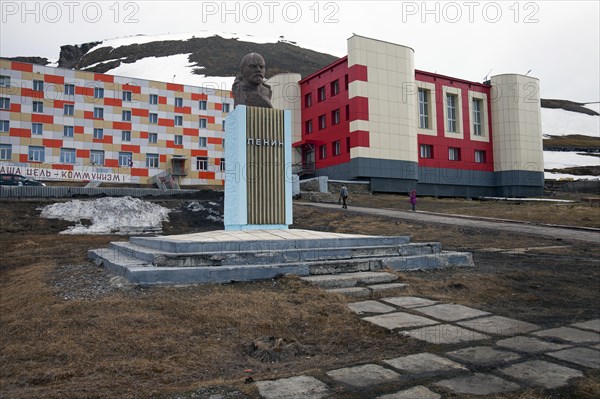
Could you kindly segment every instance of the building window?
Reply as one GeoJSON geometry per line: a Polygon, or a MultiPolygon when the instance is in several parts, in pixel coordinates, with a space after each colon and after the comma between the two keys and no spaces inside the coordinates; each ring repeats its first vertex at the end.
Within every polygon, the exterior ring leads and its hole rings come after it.
{"type": "Polygon", "coordinates": [[[196,160],[196,164],[197,170],[202,171],[207,171],[208,169],[208,158],[204,157],[197,157],[196,160]]]}
{"type": "Polygon", "coordinates": [[[76,162],[76,149],[61,148],[60,153],[60,163],[75,164],[76,162]]]}
{"type": "Polygon", "coordinates": [[[338,109],[333,111],[332,112],[332,125],[336,125],[340,123],[340,110],[338,109]]]}
{"type": "Polygon", "coordinates": [[[225,131],[226,127],[226,122],[224,119],[222,122],[222,131],[225,131]]]}
{"type": "Polygon", "coordinates": [[[93,117],[97,119],[103,119],[103,108],[95,107],[93,117]]]}
{"type": "Polygon", "coordinates": [[[175,97],[175,99],[174,106],[177,107],[183,107],[183,98],[179,97],[175,97]]]}
{"type": "Polygon", "coordinates": [[[149,97],[149,104],[154,105],[158,104],[158,95],[156,94],[150,94],[149,97]]]}
{"type": "Polygon", "coordinates": [[[225,158],[220,158],[219,170],[222,172],[226,171],[226,169],[225,158]]]}
{"type": "Polygon", "coordinates": [[[159,154],[146,154],[146,167],[149,168],[159,168],[159,154]]]}
{"type": "Polygon", "coordinates": [[[177,145],[183,145],[183,136],[181,135],[175,135],[174,138],[174,144],[177,145]]]}
{"type": "Polygon", "coordinates": [[[122,141],[125,142],[130,142],[131,140],[131,131],[123,130],[122,133],[122,141]]]}
{"type": "Polygon", "coordinates": [[[207,108],[207,101],[205,100],[199,100],[199,110],[206,110],[207,108]]]}
{"type": "Polygon", "coordinates": [[[157,133],[149,133],[148,136],[148,142],[154,144],[156,144],[157,143],[158,135],[157,133]]]}
{"type": "Polygon", "coordinates": [[[312,95],[313,94],[309,93],[305,95],[304,98],[305,107],[309,107],[312,106],[312,95]]]}
{"type": "Polygon", "coordinates": [[[104,98],[104,89],[99,87],[95,87],[94,90],[94,98],[100,99],[104,98]]]}
{"type": "Polygon", "coordinates": [[[423,158],[433,158],[433,146],[431,145],[421,144],[420,147],[420,157],[423,158]]]}
{"type": "Polygon", "coordinates": [[[313,131],[313,126],[312,119],[305,122],[305,133],[308,134],[312,133],[313,131]]]}
{"type": "Polygon", "coordinates": [[[118,163],[119,167],[131,167],[133,166],[132,153],[130,152],[119,152],[118,157],[118,163]]]}
{"type": "Polygon", "coordinates": [[[93,138],[96,139],[103,139],[103,129],[101,128],[94,128],[93,131],[93,138]]]}
{"type": "Polygon", "coordinates": [[[44,90],[44,82],[40,80],[33,80],[33,90],[36,91],[40,91],[40,92],[44,90]]]}
{"type": "Polygon", "coordinates": [[[74,114],[74,105],[72,104],[64,104],[63,109],[63,111],[64,115],[71,116],[75,115],[74,114]]]}
{"type": "Polygon", "coordinates": [[[429,111],[430,91],[425,89],[418,89],[419,113],[419,127],[423,129],[429,129],[429,111]]]}
{"type": "Polygon", "coordinates": [[[154,113],[149,113],[149,124],[157,124],[158,122],[158,114],[154,113]]]}
{"type": "Polygon", "coordinates": [[[0,97],[0,109],[5,110],[9,110],[10,108],[10,99],[6,97],[2,97],[1,99],[0,97]]]}
{"type": "Polygon", "coordinates": [[[12,158],[12,145],[10,144],[0,144],[0,160],[11,160],[12,158]]]}
{"type": "Polygon", "coordinates": [[[320,159],[326,159],[327,157],[327,145],[321,145],[319,148],[320,159]]]}
{"type": "Polygon", "coordinates": [[[332,82],[331,83],[331,95],[334,96],[338,94],[339,94],[339,82],[340,81],[336,80],[332,82]]]}
{"type": "Polygon", "coordinates": [[[323,87],[318,88],[318,101],[321,102],[325,100],[326,98],[326,93],[324,85],[323,87]]]}
{"type": "Polygon", "coordinates": [[[43,124],[41,123],[32,123],[32,134],[37,135],[42,135],[43,133],[43,124]]]}
{"type": "Polygon", "coordinates": [[[207,128],[207,119],[205,118],[200,118],[199,121],[199,128],[202,129],[203,129],[207,128]]]}
{"type": "Polygon", "coordinates": [[[485,163],[486,161],[486,152],[482,150],[475,150],[475,162],[478,163],[485,163]]]}
{"type": "Polygon", "coordinates": [[[91,150],[90,153],[90,163],[93,165],[97,165],[104,166],[105,152],[101,150],[91,150]]]}
{"type": "Polygon", "coordinates": [[[33,112],[43,113],[43,102],[37,101],[33,101],[33,112]]]}
{"type": "Polygon", "coordinates": [[[75,93],[75,85],[73,84],[65,84],[64,87],[64,94],[67,95],[74,95],[75,93]]]}
{"type": "Polygon", "coordinates": [[[482,101],[483,100],[474,98],[472,102],[473,116],[473,134],[479,136],[483,135],[482,134],[482,120],[481,116],[482,106],[482,101]]]}
{"type": "Polygon", "coordinates": [[[460,161],[461,157],[460,156],[460,149],[458,148],[454,148],[450,147],[449,150],[449,160],[454,161],[460,161]]]}
{"type": "Polygon", "coordinates": [[[183,116],[179,115],[175,115],[174,120],[174,125],[177,126],[182,126],[183,124],[183,116]]]}
{"type": "Polygon", "coordinates": [[[28,150],[28,161],[33,162],[44,162],[45,160],[45,147],[31,146],[30,146],[28,150]]]}
{"type": "Polygon", "coordinates": [[[225,139],[224,137],[221,141],[221,145],[224,150],[225,148],[225,139]]]}
{"type": "Polygon", "coordinates": [[[350,152],[351,146],[351,141],[350,137],[347,137],[346,140],[346,148],[348,153],[350,152]]]}
{"type": "Polygon", "coordinates": [[[9,121],[7,120],[0,120],[0,132],[9,132],[9,121]]]}
{"type": "Polygon", "coordinates": [[[199,147],[207,147],[207,138],[205,137],[199,137],[199,147]]]}
{"type": "Polygon", "coordinates": [[[132,92],[130,91],[123,91],[122,96],[122,100],[126,102],[131,102],[132,100],[132,92]]]}
{"type": "Polygon", "coordinates": [[[230,104],[228,103],[222,103],[222,111],[226,113],[229,113],[230,111],[230,104]]]}
{"type": "Polygon", "coordinates": [[[64,137],[73,137],[74,135],[74,127],[72,126],[64,126],[63,133],[64,137]]]}
{"type": "Polygon", "coordinates": [[[446,94],[447,108],[447,132],[457,132],[457,120],[456,118],[457,96],[453,94],[446,94]]]}
{"type": "Polygon", "coordinates": [[[341,154],[341,142],[338,140],[333,143],[333,155],[336,156],[341,154]]]}
{"type": "Polygon", "coordinates": [[[345,107],[345,119],[347,122],[350,118],[350,106],[348,103],[345,107]]]}
{"type": "Polygon", "coordinates": [[[10,76],[8,76],[0,75],[0,87],[9,87],[10,85],[10,76]]]}
{"type": "Polygon", "coordinates": [[[131,111],[129,110],[123,110],[122,113],[122,120],[125,121],[131,121],[131,111]]]}
{"type": "Polygon", "coordinates": [[[345,75],[344,80],[344,86],[346,91],[348,90],[349,86],[349,79],[348,75],[345,75]]]}
{"type": "Polygon", "coordinates": [[[319,123],[319,129],[321,130],[326,128],[326,116],[324,115],[320,115],[318,119],[319,123]]]}

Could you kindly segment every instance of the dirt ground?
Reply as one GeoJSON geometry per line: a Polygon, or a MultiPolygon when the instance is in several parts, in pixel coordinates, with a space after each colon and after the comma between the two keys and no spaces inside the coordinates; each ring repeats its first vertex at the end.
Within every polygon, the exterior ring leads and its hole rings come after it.
{"type": "MultiPolygon", "coordinates": [[[[35,200],[0,201],[0,346],[0,398],[207,398],[218,395],[226,399],[257,398],[257,391],[251,381],[307,374],[322,377],[327,370],[424,351],[439,352],[441,348],[404,337],[361,321],[346,308],[347,297],[328,294],[291,276],[260,282],[182,287],[131,287],[87,261],[86,250],[105,246],[111,241],[127,240],[122,236],[59,235],[70,223],[39,218],[39,208],[51,202],[35,200]]],[[[428,224],[362,215],[351,211],[315,209],[298,205],[294,207],[294,228],[383,235],[410,235],[413,242],[440,241],[445,249],[473,251],[476,267],[399,273],[400,280],[409,284],[407,289],[386,295],[416,295],[465,305],[549,327],[600,317],[600,254],[597,244],[508,234],[488,230],[428,224]]],[[[419,200],[419,208],[446,213],[477,214],[561,224],[598,226],[599,209],[583,202],[559,207],[552,204],[513,204],[432,198],[419,200]]],[[[222,226],[186,209],[189,201],[220,201],[220,193],[204,192],[196,198],[154,199],[162,205],[177,210],[164,227],[166,235],[221,229],[222,226]]],[[[573,386],[554,391],[532,390],[497,398],[600,398],[600,372],[589,372],[573,386]]],[[[374,196],[353,199],[353,204],[387,207],[406,207],[404,197],[374,196]]],[[[345,394],[338,399],[374,399],[376,392],[364,392],[351,396],[345,394]]]]}

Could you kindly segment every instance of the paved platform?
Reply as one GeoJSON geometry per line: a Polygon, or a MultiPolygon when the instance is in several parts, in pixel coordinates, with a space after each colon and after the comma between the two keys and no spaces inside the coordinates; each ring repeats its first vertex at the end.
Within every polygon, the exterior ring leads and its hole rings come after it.
{"type": "Polygon", "coordinates": [[[289,378],[257,383],[261,396],[266,399],[301,399],[324,398],[331,394],[343,395],[347,391],[352,398],[371,389],[378,393],[377,399],[434,399],[472,395],[496,397],[503,394],[524,392],[530,388],[556,389],[571,384],[591,371],[600,369],[600,336],[596,332],[600,319],[581,321],[568,326],[546,329],[531,323],[456,304],[444,304],[430,299],[411,296],[397,296],[351,303],[347,306],[364,322],[372,323],[376,329],[383,327],[399,334],[436,345],[435,353],[422,352],[324,372],[327,377],[300,376],[301,385],[291,385],[295,380],[289,378]],[[414,328],[421,323],[436,323],[429,326],[414,328]],[[476,330],[485,330],[489,335],[476,330]],[[446,315],[441,310],[450,311],[446,315]],[[274,386],[282,387],[275,391],[274,386]]]}

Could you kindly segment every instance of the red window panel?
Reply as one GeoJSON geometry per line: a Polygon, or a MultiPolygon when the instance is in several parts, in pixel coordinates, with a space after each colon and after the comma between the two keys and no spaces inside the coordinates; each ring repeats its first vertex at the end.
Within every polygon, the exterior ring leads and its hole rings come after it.
{"type": "Polygon", "coordinates": [[[208,100],[208,95],[201,93],[192,93],[191,95],[191,99],[194,101],[204,100],[208,100]]]}
{"type": "Polygon", "coordinates": [[[161,104],[167,104],[167,98],[163,96],[159,96],[158,99],[158,103],[161,104]]]}
{"type": "Polygon", "coordinates": [[[149,176],[149,173],[147,169],[143,168],[131,168],[130,171],[131,176],[140,176],[145,177],[149,176]]]}
{"type": "Polygon", "coordinates": [[[10,128],[9,131],[9,136],[16,137],[31,137],[31,131],[30,129],[20,128],[10,128]]]}
{"type": "Polygon", "coordinates": [[[113,129],[118,130],[132,130],[132,123],[130,122],[112,121],[113,129]]]}
{"type": "Polygon", "coordinates": [[[132,116],[144,117],[148,117],[149,115],[149,111],[148,109],[132,108],[132,116]]]}
{"type": "Polygon", "coordinates": [[[161,163],[165,163],[167,159],[167,158],[166,154],[161,154],[159,155],[160,161],[161,163]]]}
{"type": "Polygon", "coordinates": [[[19,162],[24,163],[24,162],[28,162],[28,154],[19,154],[19,162]]]}
{"type": "Polygon", "coordinates": [[[109,167],[118,168],[119,166],[118,159],[105,159],[105,166],[109,167]]]}
{"type": "Polygon", "coordinates": [[[191,136],[194,137],[198,136],[198,129],[192,128],[183,128],[183,135],[191,136]]]}
{"type": "Polygon", "coordinates": [[[102,139],[93,139],[93,142],[97,143],[112,144],[113,142],[113,136],[105,133],[102,139]]]}
{"type": "Polygon", "coordinates": [[[215,103],[215,110],[221,110],[222,112],[222,103],[215,103]]]}
{"type": "Polygon", "coordinates": [[[159,126],[174,127],[174,119],[171,119],[159,118],[158,123],[159,126]]]}
{"type": "Polygon", "coordinates": [[[47,75],[44,75],[44,82],[48,83],[59,84],[64,84],[64,77],[62,76],[58,76],[49,74],[45,74],[47,75]]]}
{"type": "Polygon", "coordinates": [[[350,67],[349,68],[349,82],[358,81],[368,81],[368,76],[367,67],[363,65],[356,64],[350,67]]]}
{"type": "Polygon", "coordinates": [[[140,138],[143,139],[148,139],[148,132],[141,131],[140,134],[140,138]]]}
{"type": "Polygon", "coordinates": [[[81,149],[77,149],[76,152],[76,156],[79,158],[84,158],[86,159],[90,157],[90,150],[81,149]]]}
{"type": "Polygon", "coordinates": [[[69,104],[73,105],[76,104],[72,101],[54,100],[54,105],[53,103],[54,108],[59,109],[63,109],[65,104],[69,104]]]}
{"type": "Polygon", "coordinates": [[[21,112],[21,105],[19,104],[11,103],[10,106],[10,112],[14,112],[19,113],[21,112]]]}
{"type": "Polygon", "coordinates": [[[82,126],[74,126],[74,133],[77,134],[83,134],[84,132],[84,127],[82,126]]]}
{"type": "Polygon", "coordinates": [[[174,112],[176,113],[187,114],[191,114],[191,107],[187,106],[185,107],[174,107],[174,112]]]}
{"type": "Polygon", "coordinates": [[[24,97],[29,97],[37,99],[43,99],[44,92],[40,91],[35,91],[31,89],[27,88],[21,88],[21,96],[24,97]]]}
{"type": "Polygon", "coordinates": [[[364,97],[354,97],[350,99],[350,111],[351,109],[350,117],[350,121],[361,120],[369,120],[369,115],[368,98],[364,97]]]}
{"type": "Polygon", "coordinates": [[[208,156],[208,151],[206,150],[196,149],[192,149],[191,152],[191,156],[196,157],[204,157],[208,156]]]}
{"type": "Polygon", "coordinates": [[[222,140],[221,138],[209,137],[207,139],[208,144],[213,144],[220,145],[222,144],[222,140]]]}
{"type": "Polygon", "coordinates": [[[73,170],[74,165],[62,164],[52,164],[52,169],[59,170],[73,170]]]}
{"type": "Polygon", "coordinates": [[[104,98],[104,105],[118,107],[122,107],[122,101],[121,99],[109,98],[104,98]]]}
{"type": "Polygon", "coordinates": [[[43,139],[43,144],[45,147],[56,148],[61,148],[63,145],[63,141],[58,139],[43,139]]]}
{"type": "Polygon", "coordinates": [[[29,72],[32,73],[33,71],[33,66],[34,65],[25,63],[17,62],[12,62],[11,65],[11,69],[14,70],[25,72],[29,72]]]}
{"type": "Polygon", "coordinates": [[[207,123],[214,124],[215,122],[215,118],[214,116],[200,115],[199,114],[199,118],[203,118],[207,119],[207,123]]]}
{"type": "Polygon", "coordinates": [[[31,114],[31,121],[35,123],[41,123],[52,124],[54,123],[52,115],[36,114],[31,114]]]}
{"type": "Polygon", "coordinates": [[[198,171],[198,177],[201,179],[214,179],[215,177],[215,172],[204,171],[200,171],[199,173],[198,171]]]}
{"type": "Polygon", "coordinates": [[[84,119],[94,119],[94,116],[93,111],[84,111],[84,119]]]}
{"type": "Polygon", "coordinates": [[[351,148],[358,147],[369,147],[370,145],[369,136],[369,132],[367,131],[355,131],[351,133],[350,138],[350,144],[351,148]]]}
{"type": "Polygon", "coordinates": [[[136,85],[126,84],[125,83],[122,87],[122,90],[125,91],[131,91],[132,93],[139,94],[141,93],[141,87],[136,85]]]}
{"type": "Polygon", "coordinates": [[[167,148],[183,148],[183,145],[176,145],[173,140],[167,140],[166,143],[167,148]]]}
{"type": "Polygon", "coordinates": [[[168,83],[167,84],[167,90],[178,92],[183,92],[184,90],[184,86],[180,84],[168,83]]]}
{"type": "Polygon", "coordinates": [[[114,76],[101,74],[96,73],[95,75],[94,73],[94,80],[97,81],[101,81],[107,83],[114,83],[114,76]]]}
{"type": "Polygon", "coordinates": [[[82,95],[88,97],[93,97],[94,95],[94,88],[92,87],[86,87],[76,86],[75,89],[75,94],[78,95],[82,95]]]}

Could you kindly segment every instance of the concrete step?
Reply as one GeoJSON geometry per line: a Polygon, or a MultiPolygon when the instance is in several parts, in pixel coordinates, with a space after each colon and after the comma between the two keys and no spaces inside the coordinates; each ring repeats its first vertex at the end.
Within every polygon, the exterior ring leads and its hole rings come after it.
{"type": "Polygon", "coordinates": [[[393,257],[382,260],[382,268],[388,268],[394,270],[418,270],[439,268],[452,267],[474,267],[473,257],[471,253],[463,252],[444,251],[439,253],[435,254],[400,257],[393,257]]]}
{"type": "Polygon", "coordinates": [[[356,272],[354,273],[344,273],[332,275],[321,275],[302,277],[302,280],[323,288],[341,288],[354,287],[358,285],[370,285],[380,283],[389,283],[398,279],[398,277],[390,273],[384,272],[356,272]]]}
{"type": "MultiPolygon", "coordinates": [[[[325,248],[319,247],[308,249],[289,248],[266,251],[224,251],[193,253],[174,253],[125,242],[111,242],[110,248],[121,252],[127,256],[134,257],[157,266],[174,267],[219,266],[235,265],[309,262],[349,260],[357,260],[369,258],[381,258],[401,256],[413,256],[439,253],[442,246],[438,243],[401,244],[354,247],[343,247],[325,248]]],[[[313,274],[327,274],[332,272],[330,269],[313,274]]]]}
{"type": "Polygon", "coordinates": [[[361,286],[338,288],[334,288],[326,289],[327,292],[332,293],[342,294],[347,296],[356,297],[369,297],[372,293],[385,291],[401,289],[407,287],[409,284],[397,283],[385,283],[381,284],[370,285],[365,287],[361,286]]]}

